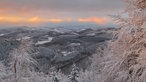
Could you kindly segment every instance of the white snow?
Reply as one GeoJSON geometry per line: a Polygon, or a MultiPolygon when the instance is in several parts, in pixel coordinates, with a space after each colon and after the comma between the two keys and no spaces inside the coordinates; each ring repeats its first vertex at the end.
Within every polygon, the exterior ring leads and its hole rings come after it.
{"type": "Polygon", "coordinates": [[[57,29],[53,29],[53,31],[58,32],[60,33],[61,32],[57,29]]]}
{"type": "Polygon", "coordinates": [[[69,45],[76,46],[80,46],[82,44],[78,43],[72,43],[69,45]]]}
{"type": "Polygon", "coordinates": [[[16,40],[20,41],[21,39],[26,40],[30,39],[32,37],[26,36],[24,36],[24,37],[16,39],[16,40]]]}
{"type": "Polygon", "coordinates": [[[6,34],[0,34],[0,36],[4,36],[6,34]]]}
{"type": "Polygon", "coordinates": [[[50,42],[51,41],[38,41],[36,44],[36,45],[43,44],[50,42]]]}
{"type": "Polygon", "coordinates": [[[81,29],[81,31],[87,30],[85,29],[81,29]]]}
{"type": "Polygon", "coordinates": [[[86,35],[93,36],[97,34],[94,33],[91,33],[89,34],[86,35]]]}
{"type": "Polygon", "coordinates": [[[24,37],[22,38],[24,39],[30,39],[32,37],[26,36],[24,37]]]}
{"type": "Polygon", "coordinates": [[[48,43],[52,41],[53,39],[53,37],[48,37],[48,39],[49,40],[39,41],[35,44],[38,45],[48,43]]]}
{"type": "Polygon", "coordinates": [[[51,42],[53,39],[53,37],[48,37],[48,41],[51,42]]]}
{"type": "Polygon", "coordinates": [[[63,56],[66,56],[72,53],[73,52],[62,51],[61,54],[62,52],[63,56]]]}

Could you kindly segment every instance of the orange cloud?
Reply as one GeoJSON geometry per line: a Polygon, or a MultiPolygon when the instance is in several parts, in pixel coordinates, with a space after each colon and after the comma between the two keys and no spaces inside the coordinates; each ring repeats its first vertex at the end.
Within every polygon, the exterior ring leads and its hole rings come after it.
{"type": "Polygon", "coordinates": [[[50,22],[57,23],[64,22],[66,20],[60,19],[49,19],[45,22],[50,22]]]}
{"type": "Polygon", "coordinates": [[[27,19],[29,20],[26,20],[26,22],[35,23],[39,22],[39,20],[40,22],[39,17],[35,16],[37,17],[32,17],[27,19]]]}
{"type": "Polygon", "coordinates": [[[19,22],[23,20],[21,17],[17,17],[9,16],[1,15],[0,18],[0,23],[15,23],[19,22]]]}
{"type": "Polygon", "coordinates": [[[93,22],[99,24],[105,24],[109,22],[109,18],[105,17],[99,18],[100,17],[95,17],[81,18],[71,19],[73,18],[52,18],[48,19],[50,18],[45,18],[37,16],[32,17],[26,16],[14,16],[10,15],[12,16],[8,15],[0,15],[0,24],[18,24],[22,25],[27,24],[32,24],[32,25],[36,24],[37,26],[37,24],[50,23],[54,23],[69,22],[93,22]]]}
{"type": "Polygon", "coordinates": [[[37,16],[35,17],[27,18],[29,19],[25,22],[34,23],[47,23],[45,22],[58,23],[66,21],[65,20],[57,18],[54,18],[50,19],[38,17],[37,16]]]}
{"type": "Polygon", "coordinates": [[[81,22],[94,22],[98,24],[105,24],[109,22],[109,18],[107,17],[100,18],[98,17],[91,17],[87,18],[79,18],[78,21],[81,22]]]}
{"type": "Polygon", "coordinates": [[[5,23],[6,23],[10,24],[8,23],[13,24],[28,24],[26,23],[33,24],[38,24],[50,22],[53,23],[58,23],[66,21],[65,20],[57,18],[55,18],[49,19],[36,16],[32,17],[28,17],[14,16],[0,15],[0,24],[5,23]]]}

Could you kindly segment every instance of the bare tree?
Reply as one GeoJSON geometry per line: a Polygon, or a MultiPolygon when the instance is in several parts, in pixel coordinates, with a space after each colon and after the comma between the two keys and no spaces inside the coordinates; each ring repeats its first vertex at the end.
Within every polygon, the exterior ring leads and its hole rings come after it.
{"type": "Polygon", "coordinates": [[[12,53],[10,53],[11,64],[10,62],[11,67],[9,67],[13,70],[12,71],[15,75],[15,82],[17,82],[18,79],[22,77],[25,77],[30,75],[31,71],[30,66],[31,68],[32,64],[36,64],[37,62],[36,63],[35,59],[33,59],[31,55],[32,54],[31,50],[32,52],[32,46],[31,48],[32,42],[29,40],[23,40],[22,38],[20,46],[12,51],[12,53]]]}

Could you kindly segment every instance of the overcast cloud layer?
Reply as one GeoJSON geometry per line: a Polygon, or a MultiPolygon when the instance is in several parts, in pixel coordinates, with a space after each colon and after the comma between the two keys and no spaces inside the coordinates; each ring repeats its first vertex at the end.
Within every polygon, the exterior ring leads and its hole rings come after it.
{"type": "Polygon", "coordinates": [[[119,0],[0,0],[0,15],[6,14],[9,15],[14,15],[25,16],[38,16],[52,18],[74,18],[91,17],[95,16],[99,17],[103,17],[109,14],[114,13],[122,9],[123,7],[123,2],[122,2],[119,0]]]}
{"type": "Polygon", "coordinates": [[[95,11],[103,9],[118,9],[122,7],[122,4],[120,0],[0,0],[0,7],[3,8],[4,8],[4,7],[13,9],[14,7],[14,11],[16,9],[20,10],[19,9],[27,8],[32,9],[36,9],[37,11],[38,7],[40,9],[54,10],[61,11],[59,10],[63,11],[61,10],[70,11],[95,11]]]}

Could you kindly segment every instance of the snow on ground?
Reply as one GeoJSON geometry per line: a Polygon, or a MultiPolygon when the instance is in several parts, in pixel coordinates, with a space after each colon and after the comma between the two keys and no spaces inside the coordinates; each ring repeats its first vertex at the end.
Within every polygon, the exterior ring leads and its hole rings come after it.
{"type": "Polygon", "coordinates": [[[72,43],[69,45],[74,46],[80,46],[82,44],[78,43],[72,43]]]}
{"type": "Polygon", "coordinates": [[[48,39],[49,40],[39,41],[35,44],[38,45],[48,43],[52,41],[53,39],[53,37],[48,37],[48,39]]]}
{"type": "Polygon", "coordinates": [[[32,37],[26,36],[24,36],[24,37],[16,39],[16,40],[20,41],[21,39],[26,40],[30,39],[32,37]]]}
{"type": "Polygon", "coordinates": [[[6,34],[0,34],[0,36],[4,36],[6,34]]]}
{"type": "Polygon", "coordinates": [[[53,39],[53,37],[48,37],[48,41],[51,42],[53,39]]]}
{"type": "Polygon", "coordinates": [[[95,36],[97,34],[93,33],[89,33],[91,34],[86,34],[90,36],[95,36]]]}
{"type": "Polygon", "coordinates": [[[61,54],[62,52],[63,56],[66,56],[72,53],[73,52],[62,51],[61,54]]]}

